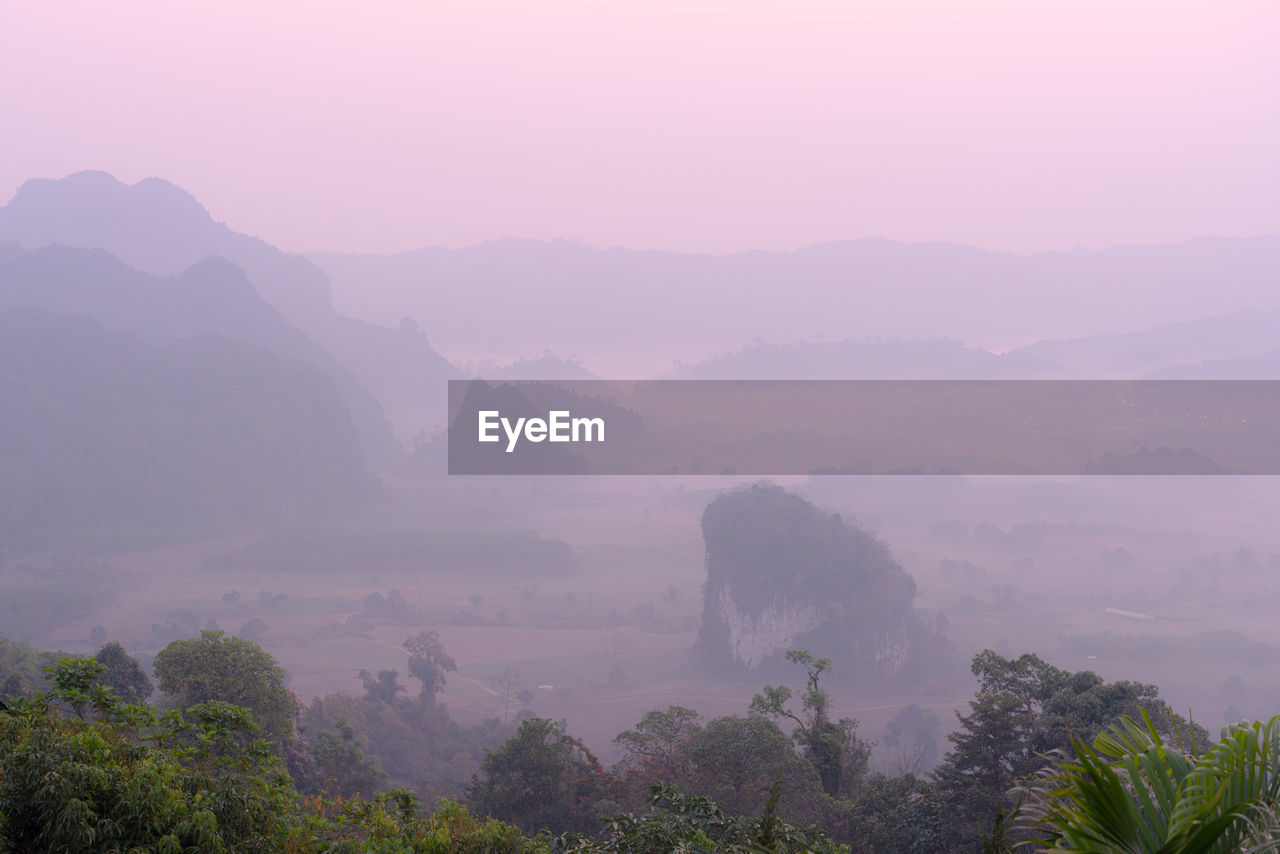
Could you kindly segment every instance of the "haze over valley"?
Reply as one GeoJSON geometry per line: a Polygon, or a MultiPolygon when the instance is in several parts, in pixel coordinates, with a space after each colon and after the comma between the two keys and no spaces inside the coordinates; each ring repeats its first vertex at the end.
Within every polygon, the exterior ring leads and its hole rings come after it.
{"type": "Polygon", "coordinates": [[[1280,173],[1276,171],[1275,10],[1264,3],[1209,7],[813,3],[775,9],[710,0],[704,4],[375,4],[359,12],[287,4],[25,8],[0,15],[0,109],[13,131],[0,140],[0,851],[970,852],[1262,850],[1280,828],[1280,480],[1271,451],[1280,387],[1280,173]],[[818,381],[880,381],[855,406],[818,381]],[[1103,414],[1062,404],[1095,388],[1103,414]]]}

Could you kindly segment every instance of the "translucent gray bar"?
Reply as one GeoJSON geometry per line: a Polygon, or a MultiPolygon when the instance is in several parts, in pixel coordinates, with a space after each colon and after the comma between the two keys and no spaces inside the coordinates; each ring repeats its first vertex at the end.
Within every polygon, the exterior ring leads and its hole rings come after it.
{"type": "Polygon", "coordinates": [[[451,381],[449,385],[450,428],[448,436],[449,474],[725,474],[748,475],[835,474],[1168,474],[1280,474],[1280,381],[521,381],[517,382],[451,381]]]}

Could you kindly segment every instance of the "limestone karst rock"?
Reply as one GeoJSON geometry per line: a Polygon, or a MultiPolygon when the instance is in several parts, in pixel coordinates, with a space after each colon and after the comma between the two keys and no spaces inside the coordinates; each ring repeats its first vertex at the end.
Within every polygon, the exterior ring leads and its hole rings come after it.
{"type": "Polygon", "coordinates": [[[840,670],[862,682],[901,676],[913,657],[936,640],[923,628],[912,610],[916,582],[893,560],[886,545],[834,515],[826,514],[809,502],[775,485],[759,483],[718,496],[705,510],[702,522],[708,574],[696,657],[705,667],[724,672],[767,670],[792,648],[804,648],[838,661],[840,670]]]}

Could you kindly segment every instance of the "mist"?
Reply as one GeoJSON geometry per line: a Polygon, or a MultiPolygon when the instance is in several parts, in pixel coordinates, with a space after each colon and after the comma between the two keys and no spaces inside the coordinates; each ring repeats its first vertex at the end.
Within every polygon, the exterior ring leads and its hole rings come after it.
{"type": "MultiPolygon", "coordinates": [[[[1121,719],[1149,714],[1162,737],[1218,742],[1224,726],[1280,714],[1280,480],[1242,433],[1217,433],[1213,444],[1100,428],[1088,460],[1020,476],[974,465],[979,439],[956,437],[955,465],[861,464],[883,411],[868,408],[820,437],[833,465],[766,463],[761,448],[818,447],[801,414],[775,409],[736,433],[680,404],[606,395],[597,381],[663,381],[701,398],[754,381],[997,381],[1009,383],[1255,381],[1260,396],[1221,422],[1268,418],[1280,369],[1280,251],[1275,188],[1273,94],[1258,82],[1276,63],[1258,44],[1269,10],[1223,12],[1220,40],[1178,65],[1209,13],[1172,15],[1126,60],[1127,14],[1097,35],[1095,70],[1073,57],[1093,19],[1058,9],[989,48],[1047,80],[1044,99],[1008,67],[974,68],[974,47],[941,47],[912,79],[903,58],[942,25],[868,13],[861,24],[826,6],[789,17],[745,10],[724,26],[691,11],[686,41],[663,34],[666,9],[522,12],[491,26],[458,9],[398,22],[443,51],[418,65],[405,32],[384,33],[387,58],[343,41],[368,77],[334,93],[333,136],[252,94],[318,65],[337,21],[320,12],[297,34],[272,14],[241,40],[255,61],[219,84],[183,65],[194,92],[244,94],[239,106],[211,97],[209,113],[263,140],[258,156],[233,139],[221,166],[208,156],[207,117],[189,103],[171,117],[155,45],[107,77],[139,88],[140,114],[131,118],[111,91],[99,140],[47,66],[39,85],[47,106],[6,103],[40,132],[2,143],[11,197],[0,210],[0,715],[28,726],[124,728],[115,701],[67,690],[68,659],[100,662],[89,683],[195,728],[212,700],[248,709],[266,768],[288,776],[279,827],[337,794],[391,811],[391,792],[411,792],[417,822],[448,814],[443,797],[513,827],[537,851],[563,832],[605,846],[610,815],[648,816],[647,787],[667,782],[745,822],[779,819],[854,851],[967,851],[1004,826],[1009,792],[1121,719]],[[466,379],[471,410],[598,415],[601,438],[649,455],[595,470],[589,453],[557,448],[553,464],[461,475],[456,441],[476,439],[448,386],[466,379]],[[194,672],[231,644],[279,684],[271,704],[194,672]],[[438,124],[391,110],[427,71],[453,70],[454,91],[417,95],[438,124]],[[493,35],[483,51],[512,82],[506,89],[440,32],[493,35]],[[518,764],[528,746],[561,745],[555,786],[518,764]],[[1142,59],[1188,83],[1185,98],[1166,98],[1132,66],[1142,59]],[[668,50],[649,82],[633,74],[644,44],[668,50]],[[265,51],[262,38],[289,30],[294,65],[265,51]],[[697,43],[744,74],[737,82],[696,59],[697,43]],[[1004,752],[984,766],[972,744],[996,731],[1004,752]],[[1223,91],[1237,93],[1240,114],[1214,129],[1223,91]],[[740,57],[772,44],[772,78],[740,57]],[[882,58],[843,59],[840,32],[882,58]],[[1079,122],[1076,137],[1056,133],[1055,102],[1079,122]],[[504,780],[549,795],[531,807],[504,780]],[[351,129],[366,119],[385,139],[351,129]]],[[[18,820],[20,738],[0,727],[0,852],[29,838],[18,820]]],[[[145,744],[191,771],[195,729],[145,744]]],[[[880,428],[914,452],[920,436],[961,429],[940,415],[918,429],[880,428]]],[[[291,83],[316,116],[329,71],[291,83]]],[[[1037,435],[1065,443],[1076,423],[1065,417],[1037,435]]],[[[184,20],[164,15],[147,26],[178,39],[184,20]]],[[[40,33],[43,13],[27,11],[17,29],[40,33]]],[[[130,33],[136,9],[105,23],[130,33]]]]}

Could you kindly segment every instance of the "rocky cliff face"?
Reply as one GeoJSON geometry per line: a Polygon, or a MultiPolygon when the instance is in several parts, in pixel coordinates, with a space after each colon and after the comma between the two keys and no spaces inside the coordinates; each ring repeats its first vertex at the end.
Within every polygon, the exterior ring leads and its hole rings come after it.
{"type": "Polygon", "coordinates": [[[816,608],[811,604],[780,607],[774,604],[755,614],[748,613],[734,598],[730,585],[722,586],[714,615],[722,620],[727,631],[729,651],[733,659],[740,662],[750,669],[754,669],[770,656],[789,649],[797,638],[817,628],[821,622],[816,608]]]}
{"type": "Polygon", "coordinates": [[[915,581],[895,562],[884,544],[776,485],[758,484],[722,495],[707,507],[702,524],[707,553],[707,573],[703,619],[696,654],[703,664],[718,671],[737,672],[762,670],[781,660],[788,649],[804,648],[842,663],[841,670],[863,682],[900,676],[910,665],[914,653],[930,646],[930,639],[912,611],[915,581]]]}

